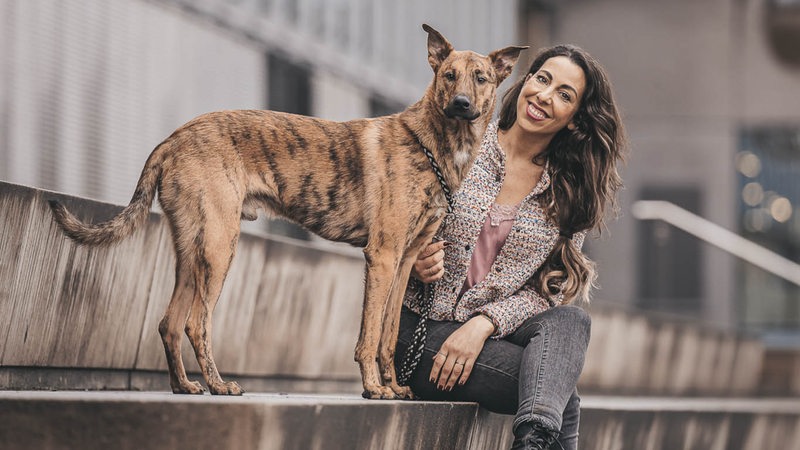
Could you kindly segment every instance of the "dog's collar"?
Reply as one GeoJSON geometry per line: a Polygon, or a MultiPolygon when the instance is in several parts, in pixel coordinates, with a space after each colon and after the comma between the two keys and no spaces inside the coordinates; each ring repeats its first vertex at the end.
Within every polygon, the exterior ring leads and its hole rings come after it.
{"type": "Polygon", "coordinates": [[[436,161],[431,151],[424,145],[416,134],[412,132],[412,133],[428,159],[433,170],[438,180],[448,204],[447,209],[447,215],[451,215],[453,212],[453,203],[451,191],[443,175],[440,167],[436,161]]]}

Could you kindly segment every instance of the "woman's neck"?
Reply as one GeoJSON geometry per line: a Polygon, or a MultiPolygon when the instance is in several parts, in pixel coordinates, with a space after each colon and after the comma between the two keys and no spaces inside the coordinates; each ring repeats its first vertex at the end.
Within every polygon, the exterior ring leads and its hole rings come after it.
{"type": "Polygon", "coordinates": [[[545,151],[552,138],[552,135],[545,138],[539,135],[527,132],[515,123],[507,130],[499,130],[498,135],[498,139],[507,159],[512,160],[516,160],[523,159],[531,161],[537,156],[545,151]]]}

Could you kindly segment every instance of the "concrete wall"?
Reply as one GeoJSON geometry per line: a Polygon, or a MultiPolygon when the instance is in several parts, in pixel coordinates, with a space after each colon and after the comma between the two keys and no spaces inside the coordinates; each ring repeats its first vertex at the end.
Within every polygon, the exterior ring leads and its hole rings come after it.
{"type": "MultiPolygon", "coordinates": [[[[115,214],[121,207],[0,182],[0,316],[0,388],[166,389],[165,361],[156,326],[168,303],[173,283],[173,252],[164,218],[154,212],[145,227],[118,245],[107,249],[80,248],[64,237],[52,220],[46,200],[57,198],[86,220],[101,221],[115,214]]],[[[359,328],[363,290],[363,259],[357,250],[338,248],[322,242],[309,243],[244,234],[214,317],[213,342],[220,371],[244,380],[250,390],[357,391],[359,375],[352,356],[359,328]]],[[[704,330],[694,323],[606,308],[592,307],[593,335],[580,387],[588,392],[644,393],[678,395],[752,395],[758,393],[763,349],[756,340],[728,332],[704,330]]],[[[196,371],[195,359],[187,343],[184,354],[189,370],[196,371]]],[[[781,393],[795,392],[800,383],[788,383],[781,393]]]]}
{"type": "MultiPolygon", "coordinates": [[[[67,197],[53,193],[2,183],[0,187],[0,296],[0,366],[118,369],[152,371],[167,368],[156,326],[169,300],[174,278],[174,258],[169,233],[161,216],[153,213],[145,227],[120,244],[107,249],[80,248],[62,236],[52,219],[46,199],[58,198],[84,219],[100,221],[119,211],[119,207],[67,197]]],[[[355,253],[323,249],[306,244],[244,234],[214,317],[213,341],[216,359],[222,373],[265,376],[275,375],[320,379],[358,378],[358,371],[352,353],[357,338],[363,289],[363,259],[355,253]]],[[[184,358],[190,370],[196,370],[196,361],[188,345],[184,346],[184,358]]]]}

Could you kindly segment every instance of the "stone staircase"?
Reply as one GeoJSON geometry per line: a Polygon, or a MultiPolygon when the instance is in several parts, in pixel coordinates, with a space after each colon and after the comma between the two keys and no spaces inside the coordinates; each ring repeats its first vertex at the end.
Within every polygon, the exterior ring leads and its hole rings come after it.
{"type": "MultiPolygon", "coordinates": [[[[243,398],[169,395],[165,363],[156,325],[168,302],[173,282],[173,255],[167,228],[160,214],[152,213],[147,224],[123,243],[107,249],[80,248],[62,236],[51,219],[47,199],[58,199],[84,219],[99,221],[112,217],[121,207],[0,182],[0,390],[0,449],[123,448],[339,449],[363,448],[476,449],[506,448],[510,441],[510,417],[491,414],[474,404],[361,400],[358,371],[352,355],[358,332],[363,284],[363,259],[358,251],[318,242],[302,242],[273,236],[243,235],[215,316],[213,341],[218,365],[226,378],[239,380],[248,392],[243,398]]],[[[762,371],[766,353],[758,339],[726,330],[710,330],[685,320],[625,311],[598,304],[592,306],[593,335],[580,387],[584,395],[581,440],[584,449],[800,449],[800,364],[783,374],[791,380],[768,393],[789,399],[757,398],[766,391],[762,371]]],[[[198,371],[188,344],[184,356],[190,371],[198,371]]]]}

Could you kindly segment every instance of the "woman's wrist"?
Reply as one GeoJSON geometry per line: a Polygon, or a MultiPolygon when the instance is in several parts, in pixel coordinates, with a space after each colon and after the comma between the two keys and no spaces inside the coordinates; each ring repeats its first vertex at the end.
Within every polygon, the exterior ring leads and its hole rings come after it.
{"type": "Polygon", "coordinates": [[[470,320],[475,322],[477,327],[481,330],[486,338],[491,336],[496,332],[496,327],[492,320],[487,316],[483,314],[477,314],[470,320]]]}

